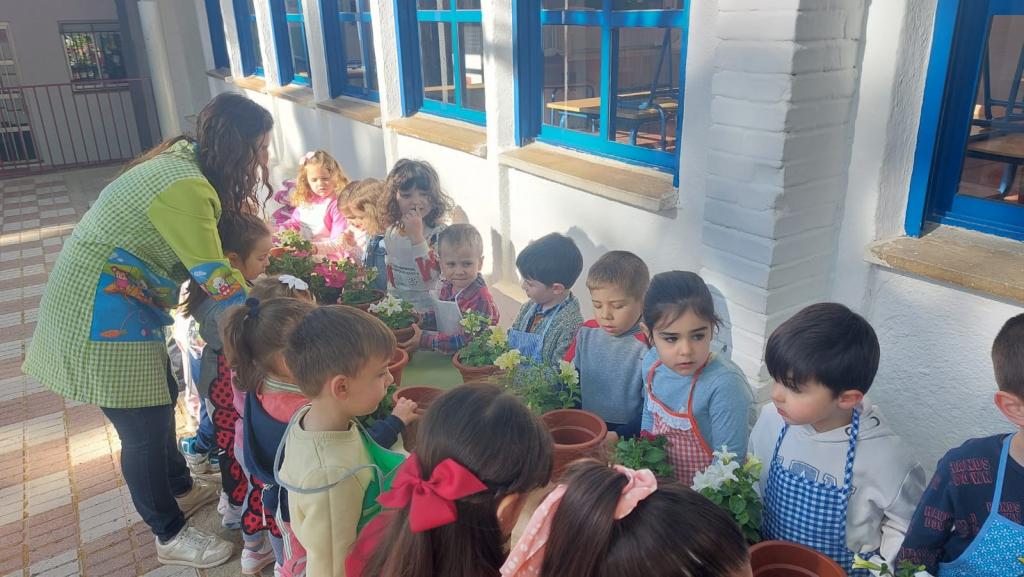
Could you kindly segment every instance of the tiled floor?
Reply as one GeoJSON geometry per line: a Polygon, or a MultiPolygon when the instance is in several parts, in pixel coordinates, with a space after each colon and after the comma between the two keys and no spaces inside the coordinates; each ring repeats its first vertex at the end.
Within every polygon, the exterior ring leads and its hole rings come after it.
{"type": "MultiPolygon", "coordinates": [[[[42,291],[64,240],[105,183],[116,173],[111,169],[96,169],[0,181],[0,577],[132,576],[212,576],[240,574],[237,559],[215,570],[201,571],[179,567],[163,567],[156,561],[153,537],[135,511],[119,470],[120,443],[114,430],[97,407],[65,401],[20,372],[26,344],[30,341],[42,291]]],[[[197,526],[222,531],[213,504],[193,518],[197,526]]],[[[238,537],[223,531],[224,537],[238,537]]]]}

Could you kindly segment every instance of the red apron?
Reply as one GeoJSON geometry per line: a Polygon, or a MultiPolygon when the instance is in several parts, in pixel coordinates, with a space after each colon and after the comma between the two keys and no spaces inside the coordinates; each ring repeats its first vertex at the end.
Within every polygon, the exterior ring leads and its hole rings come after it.
{"type": "Polygon", "coordinates": [[[677,479],[687,486],[691,486],[695,474],[704,470],[711,464],[713,457],[712,452],[701,434],[696,420],[693,416],[693,399],[699,376],[707,363],[696,370],[691,379],[691,387],[685,411],[681,413],[672,410],[654,395],[653,382],[656,369],[663,364],[659,359],[650,369],[646,381],[646,387],[648,398],[668,414],[676,418],[687,420],[690,426],[686,429],[675,428],[664,421],[658,412],[654,412],[653,434],[665,436],[668,442],[666,448],[677,479]]]}

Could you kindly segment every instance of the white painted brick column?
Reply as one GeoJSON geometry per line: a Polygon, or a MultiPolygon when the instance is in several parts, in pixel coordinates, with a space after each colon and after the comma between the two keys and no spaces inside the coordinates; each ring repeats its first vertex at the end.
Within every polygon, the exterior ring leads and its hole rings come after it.
{"type": "Polygon", "coordinates": [[[722,339],[730,345],[731,357],[747,374],[760,400],[766,399],[768,378],[762,361],[764,345],[772,330],[799,308],[827,298],[846,185],[853,123],[852,109],[859,78],[857,59],[864,18],[864,0],[719,0],[717,32],[720,41],[716,51],[704,221],[702,274],[720,300],[717,305],[726,323],[722,339]]]}

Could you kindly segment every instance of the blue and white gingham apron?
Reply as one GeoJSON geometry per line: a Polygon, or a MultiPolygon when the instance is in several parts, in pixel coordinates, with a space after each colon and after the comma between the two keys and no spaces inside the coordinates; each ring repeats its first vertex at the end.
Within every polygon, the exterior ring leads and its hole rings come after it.
{"type": "Polygon", "coordinates": [[[854,552],[849,550],[846,541],[846,522],[852,475],[859,431],[860,411],[854,408],[842,487],[811,480],[784,469],[778,453],[789,426],[785,424],[780,432],[773,455],[765,488],[764,517],[763,530],[765,539],[790,541],[810,547],[831,558],[847,571],[851,570],[854,552]]]}
{"type": "MultiPolygon", "coordinates": [[[[532,360],[537,363],[541,363],[544,338],[554,319],[569,300],[565,300],[547,313],[542,321],[541,330],[536,332],[530,332],[511,329],[507,331],[508,345],[510,349],[517,349],[523,356],[532,360]]],[[[541,311],[540,305],[534,303],[527,318],[532,319],[541,311]]]]}
{"type": "Polygon", "coordinates": [[[1024,572],[1024,564],[1017,558],[1024,554],[1024,527],[1015,523],[999,513],[1003,485],[1011,441],[1015,435],[1008,435],[1003,443],[996,483],[990,512],[980,531],[968,547],[955,561],[939,564],[938,575],[942,577],[1017,577],[1024,572]]]}

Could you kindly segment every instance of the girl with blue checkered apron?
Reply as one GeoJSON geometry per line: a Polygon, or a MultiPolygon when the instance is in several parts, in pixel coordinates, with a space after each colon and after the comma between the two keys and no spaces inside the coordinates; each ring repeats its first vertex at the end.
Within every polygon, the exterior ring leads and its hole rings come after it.
{"type": "Polygon", "coordinates": [[[1010,446],[1014,435],[1008,435],[1003,443],[995,487],[989,514],[980,531],[968,547],[955,561],[939,564],[938,577],[1017,577],[1024,573],[1024,566],[1019,558],[1024,552],[1024,526],[1019,525],[999,513],[1010,446]]]}
{"type": "MultiPolygon", "coordinates": [[[[849,443],[842,487],[810,480],[793,472],[784,469],[778,453],[789,427],[786,423],[779,434],[772,458],[764,494],[764,512],[763,537],[768,540],[784,540],[808,546],[831,558],[847,571],[851,569],[854,553],[847,547],[846,530],[847,509],[851,492],[851,483],[860,423],[860,409],[853,409],[849,443]]],[[[868,573],[852,572],[852,576],[868,573]]]]}

